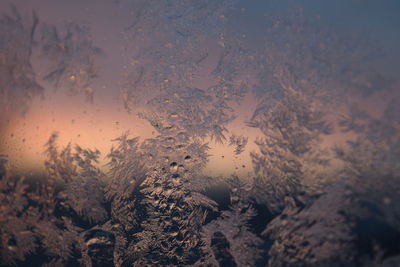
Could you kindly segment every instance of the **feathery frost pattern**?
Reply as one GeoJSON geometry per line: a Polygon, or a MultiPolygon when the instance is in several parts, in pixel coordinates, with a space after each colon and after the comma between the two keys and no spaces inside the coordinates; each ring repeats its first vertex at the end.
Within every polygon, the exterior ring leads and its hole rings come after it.
{"type": "MultiPolygon", "coordinates": [[[[113,147],[103,155],[97,148],[86,148],[78,144],[58,145],[58,133],[52,133],[44,147],[44,173],[40,180],[14,174],[6,155],[0,155],[0,266],[119,266],[216,266],[399,266],[400,214],[400,109],[393,78],[379,70],[380,53],[365,37],[338,32],[319,21],[306,16],[299,10],[292,10],[282,17],[269,17],[258,38],[263,41],[263,48],[253,49],[238,29],[232,30],[229,23],[233,15],[244,11],[235,0],[115,0],[117,10],[129,10],[131,18],[122,32],[126,42],[123,48],[131,53],[130,64],[120,85],[121,109],[151,125],[152,137],[140,137],[126,132],[111,140],[113,147]],[[245,175],[213,177],[205,173],[207,165],[215,156],[213,146],[230,148],[235,159],[248,156],[253,168],[245,175]],[[248,97],[256,102],[256,108],[246,118],[246,126],[259,133],[254,142],[256,149],[251,151],[252,136],[243,135],[237,130],[238,108],[248,97]],[[394,95],[381,114],[370,114],[362,102],[385,93],[394,95]],[[329,142],[335,136],[344,141],[334,145],[329,142]],[[205,75],[207,79],[206,85],[200,85],[205,75]]],[[[11,5],[10,15],[0,16],[0,109],[6,112],[26,113],[32,100],[43,93],[45,85],[75,93],[84,93],[89,102],[93,102],[93,81],[100,74],[96,60],[103,52],[90,34],[91,29],[76,22],[57,27],[40,21],[35,13],[26,19],[11,5]],[[38,80],[30,59],[37,51],[39,63],[47,62],[48,68],[38,80]]]]}

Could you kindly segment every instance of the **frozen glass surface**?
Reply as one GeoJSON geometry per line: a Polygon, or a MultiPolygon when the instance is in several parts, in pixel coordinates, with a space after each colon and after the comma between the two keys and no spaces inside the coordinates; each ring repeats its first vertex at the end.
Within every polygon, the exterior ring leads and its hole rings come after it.
{"type": "Polygon", "coordinates": [[[400,52],[400,3],[396,0],[377,1],[369,0],[91,0],[1,0],[0,5],[0,266],[345,266],[400,266],[400,52]]]}

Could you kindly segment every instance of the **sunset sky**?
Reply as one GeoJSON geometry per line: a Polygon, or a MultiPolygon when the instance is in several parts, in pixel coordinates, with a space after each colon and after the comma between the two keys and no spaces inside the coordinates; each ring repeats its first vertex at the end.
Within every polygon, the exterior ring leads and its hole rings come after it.
{"type": "MultiPolygon", "coordinates": [[[[53,132],[58,132],[60,137],[58,144],[63,147],[70,142],[92,149],[97,148],[102,152],[102,165],[106,162],[105,157],[113,144],[111,140],[126,132],[144,139],[155,135],[154,130],[148,122],[137,117],[134,112],[130,114],[124,109],[121,97],[121,90],[133,64],[132,47],[144,44],[130,44],[128,35],[124,29],[131,24],[132,18],[128,10],[120,6],[116,0],[19,0],[9,1],[3,0],[0,5],[1,15],[9,12],[9,3],[13,3],[28,18],[34,9],[37,13],[40,21],[56,26],[71,22],[81,23],[90,26],[93,41],[103,52],[96,60],[99,70],[99,77],[93,80],[91,86],[95,92],[93,103],[88,103],[82,95],[73,95],[62,88],[56,89],[44,81],[45,93],[43,98],[34,98],[26,115],[10,114],[0,122],[0,154],[8,155],[12,168],[19,173],[39,172],[43,168],[44,153],[44,145],[53,132]]],[[[399,75],[400,57],[398,50],[400,46],[400,2],[395,0],[381,1],[342,0],[338,1],[281,1],[243,0],[238,3],[239,8],[228,15],[228,27],[233,31],[242,32],[243,42],[256,51],[262,46],[261,41],[263,20],[269,16],[282,14],[295,2],[299,2],[307,16],[321,15],[322,21],[333,23],[337,29],[349,28],[355,32],[368,32],[376,40],[386,56],[386,63],[381,68],[395,76],[399,75]]],[[[257,106],[257,99],[249,93],[241,104],[233,104],[237,118],[229,124],[227,138],[232,133],[248,136],[249,141],[245,151],[237,156],[233,154],[234,148],[226,144],[222,145],[210,141],[210,161],[205,173],[212,175],[233,174],[246,175],[252,171],[251,161],[249,153],[258,149],[254,142],[262,133],[257,129],[246,126],[245,122],[249,120],[257,106]]],[[[393,96],[383,93],[360,102],[362,106],[373,114],[379,114],[387,102],[393,96]]],[[[209,78],[206,73],[211,71],[211,66],[203,69],[204,73],[195,83],[200,88],[206,88],[209,83],[209,78]]],[[[32,64],[38,77],[44,72],[38,55],[34,54],[32,64]]],[[[334,135],[325,141],[329,144],[345,140],[341,135],[334,135]]]]}

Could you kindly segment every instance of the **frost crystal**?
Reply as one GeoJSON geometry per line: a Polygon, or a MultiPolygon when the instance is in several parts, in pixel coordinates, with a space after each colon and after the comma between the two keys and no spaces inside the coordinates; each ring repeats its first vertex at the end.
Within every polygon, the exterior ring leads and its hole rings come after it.
{"type": "Polygon", "coordinates": [[[24,19],[15,6],[11,5],[11,15],[0,15],[0,100],[1,112],[9,113],[15,111],[25,113],[28,109],[30,101],[36,97],[42,95],[44,89],[37,82],[31,63],[31,57],[34,44],[34,36],[39,21],[37,16],[34,12],[31,21],[24,19]]]}
{"type": "Polygon", "coordinates": [[[100,49],[94,45],[88,28],[77,24],[68,24],[64,28],[59,29],[53,26],[44,25],[41,38],[41,49],[43,57],[49,60],[51,64],[51,68],[45,76],[44,79],[52,83],[57,87],[67,87],[71,92],[76,93],[83,92],[89,102],[93,102],[93,90],[90,86],[91,80],[97,76],[97,69],[94,63],[94,59],[101,53],[100,49]]]}
{"type": "Polygon", "coordinates": [[[248,137],[234,135],[234,133],[229,139],[229,145],[234,146],[235,146],[235,153],[236,155],[240,154],[244,151],[245,147],[246,146],[248,141],[248,137]]]}

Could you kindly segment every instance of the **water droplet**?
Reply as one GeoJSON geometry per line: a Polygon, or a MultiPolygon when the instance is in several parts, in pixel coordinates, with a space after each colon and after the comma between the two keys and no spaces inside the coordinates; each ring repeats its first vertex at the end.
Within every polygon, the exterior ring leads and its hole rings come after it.
{"type": "Polygon", "coordinates": [[[385,197],[383,198],[383,202],[386,206],[387,205],[391,204],[391,199],[389,197],[385,197]]]}
{"type": "Polygon", "coordinates": [[[179,171],[182,172],[185,170],[184,165],[179,165],[178,168],[179,171]]]}
{"type": "Polygon", "coordinates": [[[174,113],[171,113],[169,117],[172,118],[178,118],[178,114],[176,112],[172,112],[174,113]]]}
{"type": "Polygon", "coordinates": [[[175,141],[176,140],[172,137],[167,137],[165,140],[165,142],[170,143],[174,143],[175,141]]]}
{"type": "Polygon", "coordinates": [[[177,172],[178,168],[178,164],[176,162],[172,162],[170,165],[170,171],[173,172],[177,172]]]}

